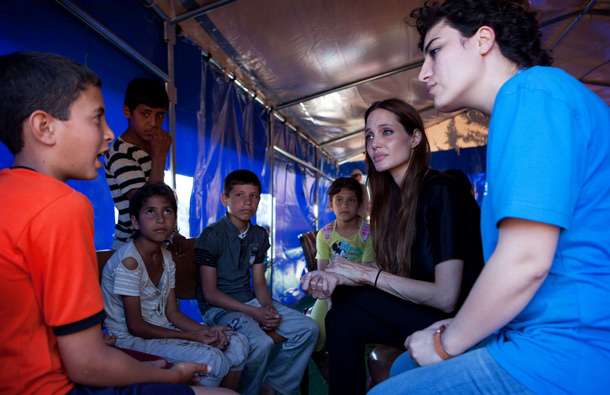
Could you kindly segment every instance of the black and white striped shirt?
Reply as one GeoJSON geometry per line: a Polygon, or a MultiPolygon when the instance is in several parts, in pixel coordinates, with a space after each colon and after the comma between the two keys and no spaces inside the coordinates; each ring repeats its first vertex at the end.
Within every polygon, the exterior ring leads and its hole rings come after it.
{"type": "Polygon", "coordinates": [[[105,172],[107,180],[115,206],[119,214],[118,221],[115,227],[115,232],[114,236],[115,240],[126,243],[132,241],[135,233],[130,220],[129,211],[129,201],[126,194],[133,189],[138,189],[144,186],[150,175],[152,163],[151,158],[148,153],[136,146],[123,140],[119,137],[111,146],[111,148],[105,159],[105,172]]]}

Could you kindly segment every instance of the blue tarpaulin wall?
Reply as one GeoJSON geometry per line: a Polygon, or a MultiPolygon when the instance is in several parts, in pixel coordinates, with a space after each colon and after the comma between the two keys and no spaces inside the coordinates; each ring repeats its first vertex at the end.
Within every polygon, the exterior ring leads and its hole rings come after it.
{"type": "MultiPolygon", "coordinates": [[[[220,201],[223,179],[233,169],[248,168],[261,178],[263,198],[254,221],[270,230],[274,248],[268,255],[273,266],[270,276],[273,298],[289,305],[305,296],[299,289],[299,278],[306,267],[297,234],[316,229],[316,212],[321,226],[333,219],[327,208],[326,192],[331,182],[308,167],[298,163],[273,149],[268,136],[273,136],[273,143],[284,151],[332,177],[337,177],[338,169],[334,162],[284,124],[271,118],[268,111],[226,79],[203,59],[199,48],[179,38],[174,48],[175,84],[177,90],[175,131],[176,167],[177,183],[181,209],[178,214],[186,218],[183,234],[196,237],[204,227],[221,217],[226,212],[220,201]]],[[[94,70],[102,79],[107,121],[117,137],[126,129],[126,122],[122,112],[124,91],[130,80],[139,77],[156,78],[151,72],[111,44],[56,2],[45,0],[8,0],[0,3],[0,54],[26,50],[57,53],[84,64],[94,70]]],[[[164,72],[168,70],[167,48],[163,38],[164,22],[137,0],[107,0],[103,2],[72,0],[82,9],[164,72]]],[[[70,185],[87,196],[92,202],[95,218],[95,243],[97,250],[111,247],[115,220],[113,202],[101,169],[96,180],[90,181],[69,181],[70,185]]],[[[13,156],[0,143],[0,169],[12,166],[13,156]]],[[[170,130],[167,120],[164,129],[170,130]]]]}
{"type": "MultiPolygon", "coordinates": [[[[332,181],[319,173],[332,177],[347,176],[355,167],[364,170],[363,162],[353,162],[342,165],[340,170],[333,161],[283,123],[271,117],[268,111],[230,82],[203,59],[199,48],[179,38],[174,48],[175,84],[177,89],[175,136],[177,185],[187,188],[179,191],[185,236],[197,236],[203,228],[221,217],[226,212],[220,201],[223,179],[230,171],[246,167],[259,175],[263,188],[263,199],[254,221],[270,230],[274,248],[269,255],[273,268],[270,274],[273,298],[289,305],[303,297],[298,281],[306,267],[297,235],[321,227],[335,218],[328,208],[327,191],[332,181]],[[311,166],[306,166],[281,153],[286,152],[311,166]]],[[[155,77],[152,73],[111,44],[56,2],[45,0],[11,0],[0,3],[0,54],[29,50],[57,53],[89,66],[102,78],[108,123],[118,137],[127,126],[122,110],[124,91],[129,81],[137,77],[155,77]]],[[[163,22],[138,0],[107,0],[103,2],[72,1],[164,72],[168,69],[167,49],[163,37],[163,22]]],[[[101,169],[95,181],[70,181],[70,185],[87,196],[92,201],[95,217],[95,244],[97,249],[110,248],[115,221],[113,203],[101,169]]],[[[485,151],[483,147],[433,153],[431,166],[440,170],[459,168],[469,175],[481,200],[484,193],[485,151]]],[[[14,157],[0,144],[0,168],[10,167],[14,157]]]]}
{"type": "MultiPolygon", "coordinates": [[[[321,177],[316,177],[316,172],[275,150],[270,153],[269,132],[273,128],[273,146],[315,167],[316,148],[279,121],[270,119],[270,114],[248,95],[225,80],[225,76],[204,62],[201,67],[202,80],[201,105],[198,115],[198,151],[190,207],[190,234],[196,236],[208,225],[217,220],[226,212],[220,201],[224,177],[233,170],[247,168],[258,174],[262,185],[262,197],[257,215],[253,221],[269,230],[273,241],[273,248],[268,257],[273,266],[270,278],[273,298],[287,304],[292,304],[304,296],[299,287],[299,279],[304,270],[305,262],[298,238],[299,234],[315,229],[317,192],[324,196],[330,182],[317,182],[321,177]]],[[[326,157],[325,164],[326,171],[337,170],[326,157]]]]}
{"type": "MultiPolygon", "coordinates": [[[[481,147],[463,148],[459,150],[437,151],[432,153],[430,167],[442,171],[450,169],[457,169],[461,170],[468,176],[475,191],[475,197],[479,205],[481,205],[483,197],[486,193],[486,146],[481,147]]],[[[364,161],[358,162],[348,162],[340,166],[340,176],[348,177],[354,169],[360,169],[366,176],[364,161]]]]}
{"type": "Polygon", "coordinates": [[[458,169],[463,171],[469,178],[474,189],[476,200],[480,206],[483,198],[486,193],[486,146],[481,147],[465,148],[458,150],[439,151],[432,154],[431,167],[441,171],[452,169],[458,169]]]}

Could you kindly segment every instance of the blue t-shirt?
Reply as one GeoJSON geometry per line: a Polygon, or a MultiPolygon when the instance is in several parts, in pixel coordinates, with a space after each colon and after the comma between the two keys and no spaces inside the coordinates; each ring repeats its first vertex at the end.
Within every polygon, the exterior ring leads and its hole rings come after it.
{"type": "Polygon", "coordinates": [[[520,382],[536,393],[598,393],[610,389],[610,109],[600,98],[578,81],[561,70],[548,67],[535,67],[516,75],[504,84],[496,98],[489,129],[487,165],[489,187],[482,211],[482,230],[485,261],[489,259],[497,244],[499,220],[507,217],[520,218],[554,225],[561,228],[558,243],[550,273],[526,308],[505,327],[488,347],[495,360],[520,382]]]}

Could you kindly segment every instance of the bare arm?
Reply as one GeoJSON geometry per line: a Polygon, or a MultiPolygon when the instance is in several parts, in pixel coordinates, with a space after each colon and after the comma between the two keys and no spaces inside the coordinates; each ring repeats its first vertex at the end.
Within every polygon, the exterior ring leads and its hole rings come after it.
{"type": "MultiPolygon", "coordinates": [[[[164,173],[167,155],[172,142],[172,137],[164,130],[159,127],[155,127],[152,129],[153,133],[149,141],[149,146],[146,150],[151,159],[151,168],[148,179],[146,180],[146,184],[150,184],[164,181],[164,173]]],[[[133,196],[140,188],[134,188],[123,194],[130,200],[133,196]]]]}
{"type": "MultiPolygon", "coordinates": [[[[214,333],[217,340],[214,342],[206,343],[221,349],[225,349],[229,342],[223,331],[230,331],[231,327],[219,326],[207,327],[193,320],[184,314],[179,310],[175,294],[175,289],[172,288],[169,293],[166,308],[166,315],[169,321],[176,327],[184,331],[197,332],[201,331],[203,329],[209,330],[214,333]]],[[[210,335],[208,337],[211,341],[215,336],[210,335]]]]}
{"type": "MultiPolygon", "coordinates": [[[[217,270],[213,267],[201,265],[200,270],[202,285],[202,290],[206,301],[216,306],[223,308],[241,312],[254,318],[260,324],[263,329],[267,329],[266,322],[271,319],[271,314],[263,307],[256,307],[245,304],[218,290],[217,285],[217,270]]],[[[258,300],[257,287],[254,273],[257,266],[262,268],[264,283],[264,265],[257,264],[253,266],[253,285],[255,294],[258,300]]],[[[260,298],[258,302],[264,305],[260,298]]],[[[272,299],[269,294],[269,301],[272,299]]],[[[265,284],[268,293],[268,289],[265,284]]]]}
{"type": "Polygon", "coordinates": [[[141,311],[140,297],[136,296],[122,296],[125,314],[126,323],[130,333],[135,336],[146,339],[161,339],[165,338],[172,339],[180,339],[199,342],[215,346],[218,341],[218,335],[205,326],[197,324],[199,327],[188,325],[188,327],[193,329],[186,331],[175,330],[148,323],[143,319],[141,311]]]}
{"type": "MultiPolygon", "coordinates": [[[[377,288],[405,300],[433,307],[448,313],[455,309],[460,293],[463,268],[463,261],[458,259],[451,259],[438,263],[435,267],[435,281],[431,282],[416,280],[395,275],[384,271],[379,272],[379,268],[355,263],[343,258],[335,257],[326,272],[337,274],[358,285],[374,285],[377,277],[377,288]]],[[[344,281],[340,281],[340,285],[351,285],[344,281]]]]}
{"type": "Polygon", "coordinates": [[[200,329],[205,326],[193,320],[189,317],[182,313],[178,308],[177,302],[175,294],[175,290],[173,287],[170,291],[167,301],[165,312],[168,319],[174,326],[184,331],[195,331],[200,329]]]}
{"type": "Polygon", "coordinates": [[[199,267],[201,279],[203,295],[207,302],[221,308],[228,309],[241,312],[249,315],[253,315],[255,307],[245,304],[218,290],[217,285],[217,268],[208,266],[202,265],[199,267]]]}
{"type": "Polygon", "coordinates": [[[209,372],[209,366],[205,364],[185,363],[180,363],[170,370],[159,369],[137,361],[119,350],[104,344],[102,336],[100,336],[101,326],[96,325],[82,331],[67,335],[57,337],[59,349],[63,364],[70,380],[81,384],[100,387],[115,386],[123,386],[145,382],[182,383],[189,384],[196,372],[204,374],[209,372]]]}
{"type": "Polygon", "coordinates": [[[264,264],[260,264],[252,265],[252,275],[253,289],[257,299],[262,306],[272,306],[273,304],[269,289],[266,283],[264,275],[264,264]]]}
{"type": "MultiPolygon", "coordinates": [[[[512,218],[506,218],[500,222],[498,243],[494,252],[484,268],[463,306],[442,336],[442,345],[450,355],[459,355],[497,330],[503,327],[522,311],[531,300],[548,274],[553,261],[559,235],[559,228],[548,224],[512,218]]],[[[435,330],[434,325],[427,330],[415,333],[405,342],[418,362],[424,365],[440,361],[433,348],[431,331],[435,330]]]]}
{"type": "Polygon", "coordinates": [[[164,130],[160,127],[153,128],[153,133],[149,141],[151,161],[151,169],[149,179],[146,183],[160,182],[164,182],[164,172],[167,154],[172,142],[172,137],[164,130]]]}
{"type": "Polygon", "coordinates": [[[269,289],[265,280],[264,271],[265,273],[265,266],[262,262],[261,264],[256,264],[252,266],[252,275],[253,289],[256,297],[262,307],[262,315],[259,309],[260,317],[255,317],[263,329],[268,331],[276,329],[279,326],[282,316],[278,313],[273,304],[269,289]]]}

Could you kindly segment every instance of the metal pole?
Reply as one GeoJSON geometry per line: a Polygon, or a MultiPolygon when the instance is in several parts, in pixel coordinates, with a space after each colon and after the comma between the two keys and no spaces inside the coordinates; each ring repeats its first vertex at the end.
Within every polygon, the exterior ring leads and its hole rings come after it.
{"type": "Polygon", "coordinates": [[[331,181],[334,181],[334,179],[317,168],[306,162],[287,152],[276,146],[273,146],[273,150],[290,159],[308,168],[326,178],[331,181]]]}
{"type": "MultiPolygon", "coordinates": [[[[320,176],[318,172],[314,172],[316,178],[315,183],[316,188],[315,191],[315,204],[317,208],[315,215],[315,217],[314,226],[317,231],[319,228],[319,214],[320,208],[319,204],[320,176]]],[[[319,152],[320,152],[317,148],[315,151],[315,162],[316,166],[319,166],[320,161],[319,156],[319,152]]]]}
{"type": "Polygon", "coordinates": [[[585,8],[579,14],[572,22],[564,31],[556,41],[549,47],[549,51],[553,51],[554,49],[559,43],[574,27],[591,8],[594,4],[595,4],[596,0],[591,0],[585,8]]]}
{"type": "Polygon", "coordinates": [[[203,15],[211,11],[219,8],[236,1],[237,0],[226,0],[222,1],[219,1],[213,4],[199,8],[176,17],[176,18],[172,19],[172,23],[177,23],[203,15]]]}
{"type": "Polygon", "coordinates": [[[386,72],[357,81],[340,86],[310,95],[287,102],[281,104],[276,107],[276,111],[304,102],[332,93],[358,86],[366,83],[390,76],[419,67],[423,64],[423,61],[418,61],[386,72]]]}
{"type": "Polygon", "coordinates": [[[91,28],[115,46],[121,50],[150,72],[166,82],[170,80],[169,76],[138,52],[101,24],[80,8],[68,0],[56,0],[56,2],[84,22],[91,28]]]}
{"type": "Polygon", "coordinates": [[[175,25],[169,22],[164,22],[164,38],[167,44],[168,70],[169,80],[165,83],[170,101],[168,112],[169,131],[172,138],[172,143],[170,147],[169,169],[171,177],[171,187],[176,191],[176,134],[175,127],[176,121],[175,110],[175,106],[177,103],[177,92],[175,83],[174,47],[176,42],[175,25]]]}
{"type": "Polygon", "coordinates": [[[274,160],[273,139],[274,135],[273,130],[273,126],[274,118],[273,109],[269,109],[268,136],[268,150],[270,169],[270,191],[271,229],[271,242],[270,240],[271,247],[270,260],[269,258],[270,272],[269,287],[270,293],[273,298],[273,282],[275,249],[276,225],[276,220],[274,192],[274,179],[275,175],[274,166],[274,160]]]}

